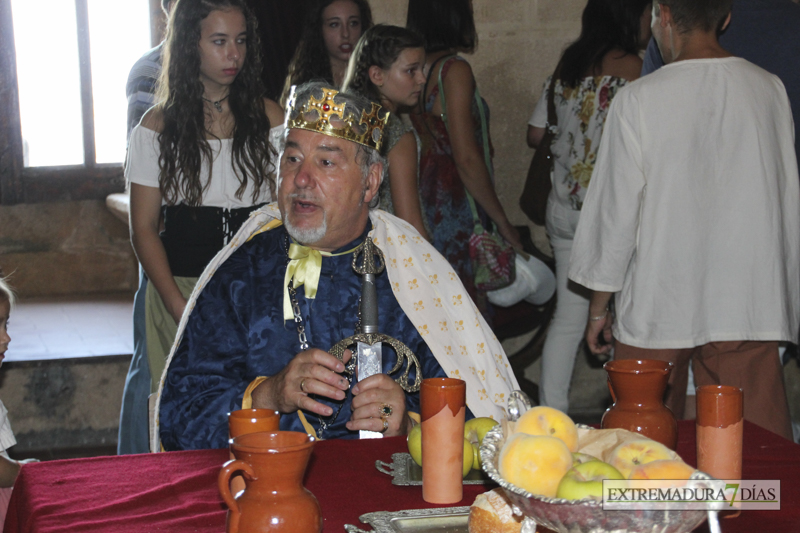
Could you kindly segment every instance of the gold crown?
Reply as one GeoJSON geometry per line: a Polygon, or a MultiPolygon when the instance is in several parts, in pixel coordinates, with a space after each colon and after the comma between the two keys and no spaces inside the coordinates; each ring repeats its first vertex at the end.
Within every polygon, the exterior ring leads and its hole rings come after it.
{"type": "Polygon", "coordinates": [[[293,88],[288,107],[287,129],[296,128],[308,130],[351,141],[379,150],[383,140],[383,131],[390,114],[387,110],[382,119],[378,116],[381,106],[373,102],[370,114],[363,110],[358,124],[352,113],[345,116],[345,103],[337,104],[334,99],[338,91],[322,87],[322,98],[316,99],[312,93],[307,103],[299,107],[296,101],[296,95],[293,88]],[[344,125],[338,128],[332,125],[330,120],[336,116],[344,125]],[[313,121],[306,120],[306,113],[316,112],[318,116],[317,120],[313,121]],[[356,129],[363,129],[362,134],[356,129]],[[293,113],[295,118],[290,118],[293,113]]]}

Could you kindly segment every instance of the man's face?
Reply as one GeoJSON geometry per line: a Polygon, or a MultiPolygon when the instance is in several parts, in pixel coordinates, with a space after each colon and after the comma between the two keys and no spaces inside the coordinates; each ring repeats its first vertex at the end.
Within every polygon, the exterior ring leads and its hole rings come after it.
{"type": "Polygon", "coordinates": [[[364,231],[369,209],[368,204],[376,195],[380,183],[381,165],[375,165],[371,167],[366,180],[362,177],[362,170],[357,159],[358,145],[353,142],[310,131],[294,128],[289,130],[281,162],[278,195],[278,205],[288,232],[297,241],[323,251],[333,251],[356,239],[364,231]]]}

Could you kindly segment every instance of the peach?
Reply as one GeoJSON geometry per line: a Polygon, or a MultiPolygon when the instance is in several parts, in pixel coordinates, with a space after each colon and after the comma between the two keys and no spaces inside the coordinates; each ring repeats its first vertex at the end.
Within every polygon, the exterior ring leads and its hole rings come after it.
{"type": "Polygon", "coordinates": [[[631,473],[629,479],[634,480],[681,480],[681,483],[673,483],[666,486],[674,487],[685,485],[685,480],[688,480],[695,471],[692,467],[680,460],[657,460],[635,467],[631,473]]]}
{"type": "Polygon", "coordinates": [[[524,413],[517,421],[515,431],[517,433],[524,433],[536,436],[545,436],[554,437],[562,440],[571,452],[576,452],[578,439],[577,429],[574,423],[568,415],[556,409],[545,406],[537,406],[524,413]]]}
{"type": "Polygon", "coordinates": [[[548,436],[534,436],[523,433],[516,433],[507,440],[500,453],[498,465],[498,469],[502,477],[507,481],[531,493],[551,498],[555,497],[559,483],[564,475],[572,466],[573,458],[571,453],[563,441],[557,438],[548,436]]]}
{"type": "Polygon", "coordinates": [[[637,466],[649,463],[653,461],[672,459],[672,452],[664,445],[654,440],[643,438],[618,445],[611,453],[607,462],[619,470],[622,475],[628,478],[633,470],[637,466]]]}

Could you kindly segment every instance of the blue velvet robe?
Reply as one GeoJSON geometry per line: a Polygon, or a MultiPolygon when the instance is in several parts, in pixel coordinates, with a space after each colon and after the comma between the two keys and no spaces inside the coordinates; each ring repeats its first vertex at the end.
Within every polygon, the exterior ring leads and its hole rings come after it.
{"type": "MultiPolygon", "coordinates": [[[[165,450],[176,450],[226,447],[228,438],[227,413],[240,408],[243,394],[249,383],[257,377],[276,375],[300,351],[298,335],[294,321],[283,321],[284,279],[287,263],[285,227],[281,227],[257,235],[237,250],[219,268],[198,297],[179,346],[169,367],[161,399],[160,416],[160,437],[165,450]]],[[[352,254],[322,258],[322,269],[316,299],[305,299],[304,286],[296,289],[309,345],[326,351],[336,343],[354,334],[362,279],[351,267],[352,254]]],[[[379,330],[404,342],[419,358],[424,377],[446,377],[445,373],[394,297],[387,274],[383,272],[377,278],[379,309],[379,330]]],[[[345,426],[351,415],[352,394],[348,392],[340,413],[326,429],[321,438],[358,438],[358,432],[349,431],[345,426]]],[[[297,412],[281,416],[280,430],[305,431],[297,412]]],[[[396,354],[390,346],[383,344],[383,370],[388,373],[396,362],[396,354]]],[[[408,411],[419,412],[419,393],[405,394],[408,411]]],[[[349,250],[362,242],[367,233],[366,229],[363,236],[333,253],[349,250]]],[[[306,418],[318,432],[319,421],[314,413],[305,413],[306,418]]],[[[335,414],[340,404],[327,399],[318,399],[332,407],[335,414]]]]}

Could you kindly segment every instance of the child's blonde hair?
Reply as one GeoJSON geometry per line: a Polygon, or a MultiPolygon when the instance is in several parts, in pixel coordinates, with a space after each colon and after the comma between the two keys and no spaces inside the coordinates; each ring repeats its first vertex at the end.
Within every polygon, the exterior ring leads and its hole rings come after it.
{"type": "Polygon", "coordinates": [[[15,305],[16,298],[13,291],[6,281],[7,277],[0,276],[0,303],[8,301],[12,309],[15,305]]]}

